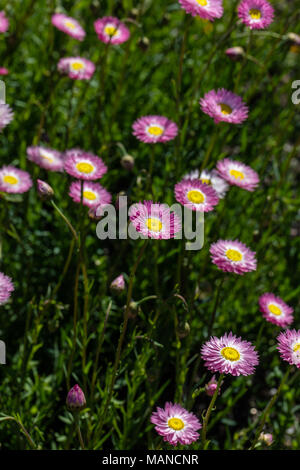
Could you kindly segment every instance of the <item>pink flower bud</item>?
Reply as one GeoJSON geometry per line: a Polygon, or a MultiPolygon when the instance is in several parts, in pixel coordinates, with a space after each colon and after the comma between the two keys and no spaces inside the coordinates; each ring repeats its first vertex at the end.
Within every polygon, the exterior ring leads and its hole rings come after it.
{"type": "MultiPolygon", "coordinates": [[[[217,388],[217,382],[215,378],[215,375],[213,375],[211,379],[205,386],[205,390],[207,395],[209,396],[213,396],[217,388]]],[[[220,393],[220,388],[219,390],[219,395],[220,393]]]]}
{"type": "Polygon", "coordinates": [[[86,407],[86,401],[85,396],[82,390],[77,383],[68,393],[66,401],[67,407],[72,411],[78,411],[86,407]]]}
{"type": "Polygon", "coordinates": [[[8,69],[4,67],[0,67],[0,75],[7,75],[9,74],[9,70],[8,69]]]}
{"type": "Polygon", "coordinates": [[[259,437],[259,440],[263,442],[267,445],[269,446],[271,445],[273,441],[273,437],[271,433],[261,433],[259,437]]]}
{"type": "Polygon", "coordinates": [[[112,282],[110,286],[111,290],[117,293],[120,293],[125,290],[125,281],[123,275],[121,274],[114,280],[112,282]]]}
{"type": "Polygon", "coordinates": [[[225,52],[230,58],[235,59],[242,57],[244,54],[244,50],[242,47],[236,46],[237,47],[228,48],[225,52]]]}
{"type": "Polygon", "coordinates": [[[41,198],[45,200],[50,199],[54,196],[54,192],[51,186],[47,183],[43,181],[38,179],[37,181],[37,185],[38,193],[41,198]]]}

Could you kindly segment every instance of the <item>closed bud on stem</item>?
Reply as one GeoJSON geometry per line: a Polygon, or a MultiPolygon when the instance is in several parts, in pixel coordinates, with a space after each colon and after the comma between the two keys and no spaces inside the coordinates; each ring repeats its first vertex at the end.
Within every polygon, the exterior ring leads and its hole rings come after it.
{"type": "Polygon", "coordinates": [[[53,198],[54,194],[54,192],[51,186],[47,183],[39,179],[37,181],[37,188],[39,197],[44,200],[49,200],[53,198]]]}
{"type": "Polygon", "coordinates": [[[125,290],[125,282],[124,277],[121,273],[116,279],[114,279],[110,285],[110,289],[114,292],[118,294],[119,294],[125,290]]]}
{"type": "Polygon", "coordinates": [[[297,45],[300,45],[300,36],[298,34],[291,32],[287,34],[287,38],[292,42],[297,45]]]}
{"type": "Polygon", "coordinates": [[[127,170],[130,171],[133,169],[134,165],[134,158],[130,155],[127,154],[122,157],[121,162],[122,167],[127,170]]]}
{"type": "Polygon", "coordinates": [[[261,433],[259,437],[259,441],[263,442],[267,445],[269,446],[271,445],[273,441],[273,437],[271,433],[261,433]]]}
{"type": "MultiPolygon", "coordinates": [[[[217,388],[217,381],[215,377],[215,375],[213,375],[211,379],[205,386],[205,391],[208,396],[213,396],[217,388]]],[[[220,394],[221,388],[220,388],[218,393],[220,394]]]]}
{"type": "Polygon", "coordinates": [[[141,50],[145,51],[149,48],[150,42],[150,41],[147,37],[143,36],[144,37],[140,37],[138,41],[138,46],[139,46],[141,50]]]}
{"type": "Polygon", "coordinates": [[[230,57],[232,59],[237,59],[242,58],[245,54],[245,52],[243,48],[238,46],[230,48],[229,48],[225,51],[226,55],[230,57]]]}
{"type": "Polygon", "coordinates": [[[97,221],[101,219],[102,217],[102,215],[100,215],[100,211],[97,211],[98,207],[98,206],[96,207],[91,207],[88,212],[88,217],[93,220],[97,220],[97,221]]]}
{"type": "Polygon", "coordinates": [[[189,335],[190,331],[190,326],[188,322],[184,322],[183,324],[179,325],[177,329],[177,333],[179,338],[183,338],[189,335]]]}
{"type": "Polygon", "coordinates": [[[71,388],[67,395],[66,404],[70,411],[79,411],[84,408],[85,408],[86,404],[86,401],[85,396],[82,390],[77,383],[73,388],[71,388]]]}

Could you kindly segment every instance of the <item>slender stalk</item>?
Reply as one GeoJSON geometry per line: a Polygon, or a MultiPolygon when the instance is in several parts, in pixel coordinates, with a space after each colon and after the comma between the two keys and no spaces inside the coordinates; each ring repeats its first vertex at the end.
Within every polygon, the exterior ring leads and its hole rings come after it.
{"type": "Polygon", "coordinates": [[[210,142],[205,155],[200,169],[200,173],[205,169],[208,163],[209,159],[210,156],[212,152],[218,136],[218,132],[220,124],[219,124],[215,126],[213,134],[210,140],[210,142]]]}
{"type": "Polygon", "coordinates": [[[222,277],[219,283],[216,294],[214,306],[212,314],[208,332],[208,336],[209,338],[212,334],[213,327],[219,302],[220,298],[221,291],[225,278],[226,277],[222,277]]]}
{"type": "Polygon", "coordinates": [[[20,428],[22,432],[25,436],[29,444],[32,449],[37,449],[37,446],[31,437],[29,433],[26,429],[21,421],[21,420],[18,419],[12,416],[1,417],[0,419],[0,423],[2,421],[13,421],[17,423],[20,428]]]}
{"type": "Polygon", "coordinates": [[[72,233],[72,234],[77,242],[78,242],[78,237],[76,232],[74,228],[68,219],[62,212],[58,207],[52,199],[51,202],[51,203],[54,208],[67,225],[72,233]]]}
{"type": "Polygon", "coordinates": [[[217,387],[212,398],[209,406],[206,412],[205,416],[203,420],[203,425],[201,438],[202,442],[202,449],[206,451],[206,440],[207,428],[210,416],[211,413],[218,395],[219,391],[224,375],[225,374],[221,374],[218,380],[217,387]]]}
{"type": "Polygon", "coordinates": [[[74,298],[73,319],[73,342],[71,354],[68,365],[67,376],[67,388],[70,389],[70,379],[72,368],[74,356],[76,348],[77,338],[77,332],[78,310],[78,295],[79,279],[80,267],[80,263],[78,263],[76,270],[75,278],[74,291],[74,298]]]}
{"type": "Polygon", "coordinates": [[[75,424],[76,430],[80,444],[80,445],[83,451],[85,448],[85,447],[82,435],[80,428],[80,419],[79,412],[77,412],[74,414],[75,424]]]}

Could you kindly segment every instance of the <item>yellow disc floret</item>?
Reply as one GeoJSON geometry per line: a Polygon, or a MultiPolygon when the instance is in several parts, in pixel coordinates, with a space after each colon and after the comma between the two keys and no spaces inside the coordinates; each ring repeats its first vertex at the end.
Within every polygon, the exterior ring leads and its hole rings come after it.
{"type": "Polygon", "coordinates": [[[87,190],[83,192],[83,197],[86,199],[90,200],[94,200],[98,197],[91,191],[87,190]]]}
{"type": "Polygon", "coordinates": [[[242,172],[235,169],[231,169],[229,173],[230,173],[230,175],[234,177],[236,179],[238,179],[243,180],[244,178],[244,174],[242,172]]]}
{"type": "Polygon", "coordinates": [[[187,197],[189,200],[190,201],[195,204],[200,204],[204,202],[205,198],[202,192],[201,192],[197,190],[191,190],[187,193],[187,197]]]}
{"type": "Polygon", "coordinates": [[[177,431],[182,430],[184,427],[184,422],[179,418],[170,418],[168,421],[168,426],[173,429],[177,431]]]}
{"type": "Polygon", "coordinates": [[[230,115],[232,112],[232,108],[228,105],[224,103],[220,103],[221,111],[224,115],[230,115]]]}
{"type": "Polygon", "coordinates": [[[146,222],[146,225],[148,229],[152,231],[157,232],[161,231],[163,225],[161,221],[162,220],[160,220],[156,218],[148,218],[146,222]]]}
{"type": "Polygon", "coordinates": [[[277,306],[273,304],[270,304],[268,307],[270,312],[275,315],[278,316],[282,314],[282,313],[281,309],[277,306]]]}
{"type": "Polygon", "coordinates": [[[18,183],[18,179],[14,176],[10,175],[6,175],[3,177],[3,181],[6,183],[13,185],[18,183]]]}
{"type": "Polygon", "coordinates": [[[148,128],[148,132],[152,135],[158,137],[156,136],[161,136],[163,133],[163,129],[161,127],[153,125],[148,128]]]}
{"type": "Polygon", "coordinates": [[[258,9],[250,9],[249,12],[250,15],[252,19],[253,19],[257,20],[261,18],[261,11],[258,9]]]}
{"type": "Polygon", "coordinates": [[[87,174],[91,173],[94,169],[93,165],[87,162],[81,162],[76,164],[76,167],[79,172],[87,174]]]}
{"type": "Polygon", "coordinates": [[[229,260],[237,262],[237,261],[241,261],[243,257],[242,253],[236,250],[232,249],[228,249],[225,254],[229,260]]]}
{"type": "Polygon", "coordinates": [[[224,347],[221,351],[222,356],[226,359],[232,362],[236,361],[240,359],[240,354],[237,349],[236,349],[232,347],[224,347]]]}

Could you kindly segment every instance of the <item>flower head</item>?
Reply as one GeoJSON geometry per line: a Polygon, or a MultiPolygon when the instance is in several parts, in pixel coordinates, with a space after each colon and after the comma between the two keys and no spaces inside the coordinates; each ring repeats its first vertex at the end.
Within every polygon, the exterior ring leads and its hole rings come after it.
{"type": "Polygon", "coordinates": [[[37,185],[38,193],[41,199],[45,200],[52,199],[53,195],[54,197],[54,192],[51,186],[47,183],[39,179],[37,179],[37,185]]]}
{"type": "Polygon", "coordinates": [[[62,153],[52,149],[41,146],[32,146],[27,148],[27,158],[41,167],[47,170],[54,171],[59,171],[59,172],[63,171],[64,164],[63,163],[63,158],[62,153]]]}
{"type": "Polygon", "coordinates": [[[136,231],[140,232],[148,238],[163,239],[167,239],[174,238],[175,234],[181,230],[181,222],[177,215],[169,210],[168,206],[160,203],[154,203],[151,201],[144,201],[144,203],[140,202],[131,206],[129,212],[130,219],[136,231]]]}
{"type": "Polygon", "coordinates": [[[5,127],[12,121],[13,117],[13,112],[10,107],[10,106],[4,103],[0,102],[0,130],[1,130],[5,127]]]}
{"type": "Polygon", "coordinates": [[[123,292],[125,289],[125,282],[124,277],[121,273],[116,279],[114,279],[110,285],[111,290],[117,293],[123,292]]]}
{"type": "Polygon", "coordinates": [[[272,22],[274,18],[274,9],[268,1],[264,0],[242,0],[238,7],[238,15],[242,22],[251,29],[264,29],[268,27],[272,22]]]}
{"type": "Polygon", "coordinates": [[[8,69],[4,67],[0,67],[0,75],[4,76],[9,74],[9,70],[8,69]]]}
{"type": "Polygon", "coordinates": [[[281,358],[286,361],[292,365],[296,365],[300,370],[300,330],[286,330],[285,332],[281,332],[277,338],[278,344],[277,349],[279,350],[281,358]]]}
{"type": "Polygon", "coordinates": [[[199,16],[203,19],[213,21],[217,18],[221,18],[223,14],[223,9],[222,0],[179,0],[179,2],[184,9],[193,16],[199,16]]]}
{"type": "Polygon", "coordinates": [[[84,58],[80,57],[69,57],[60,59],[57,66],[59,71],[68,75],[72,79],[77,80],[75,79],[82,80],[90,80],[94,73],[95,67],[94,63],[84,58]]]}
{"type": "Polygon", "coordinates": [[[179,443],[184,445],[188,445],[197,440],[198,440],[199,436],[198,430],[202,427],[198,419],[194,414],[189,412],[180,405],[175,403],[167,402],[166,403],[164,408],[157,407],[157,411],[153,412],[150,419],[151,423],[155,424],[155,429],[159,435],[163,436],[164,441],[169,443],[175,446],[179,443]]]}
{"type": "MultiPolygon", "coordinates": [[[[83,197],[82,201],[83,205],[90,207],[95,207],[104,206],[111,203],[112,198],[110,193],[98,183],[88,181],[84,181],[83,186],[83,197]]],[[[74,181],[70,187],[69,194],[73,201],[77,203],[81,203],[81,181],[74,181]]]]}
{"type": "Polygon", "coordinates": [[[217,162],[217,170],[219,175],[223,178],[231,185],[238,186],[248,191],[253,191],[257,186],[259,182],[259,177],[257,173],[250,167],[246,165],[241,162],[226,158],[217,162]]]}
{"type": "Polygon", "coordinates": [[[255,252],[252,252],[246,245],[241,242],[237,240],[218,240],[217,242],[212,244],[210,248],[210,252],[213,263],[217,265],[219,269],[223,270],[225,272],[232,272],[237,274],[242,275],[247,272],[256,270],[256,266],[257,264],[255,256],[255,252]]]}
{"type": "Polygon", "coordinates": [[[163,116],[154,115],[150,115],[139,118],[135,121],[133,125],[133,133],[137,138],[139,140],[143,142],[148,143],[166,142],[175,138],[178,132],[178,128],[176,124],[163,116]]]}
{"type": "Polygon", "coordinates": [[[115,45],[120,44],[128,40],[130,36],[130,32],[128,28],[118,18],[112,17],[104,17],[97,19],[94,23],[94,27],[99,39],[100,40],[105,43],[110,43],[115,45]]]}
{"type": "Polygon", "coordinates": [[[12,292],[14,291],[14,287],[12,281],[12,279],[1,272],[0,273],[0,305],[2,305],[6,303],[10,297],[12,292]]]}
{"type": "Polygon", "coordinates": [[[0,191],[8,193],[22,193],[26,192],[30,189],[32,185],[32,181],[30,176],[27,172],[14,167],[15,166],[3,166],[0,170],[0,191]]]}
{"type": "Polygon", "coordinates": [[[57,13],[52,16],[51,21],[54,26],[65,33],[74,38],[80,41],[82,41],[84,38],[86,34],[84,30],[76,19],[72,18],[60,13],[57,13]]]}
{"type": "Polygon", "coordinates": [[[227,182],[223,178],[219,176],[218,172],[215,170],[210,171],[206,170],[201,171],[201,174],[197,169],[184,176],[184,179],[199,180],[203,183],[210,185],[216,191],[218,198],[222,199],[225,195],[228,190],[229,186],[227,182]]]}
{"type": "Polygon", "coordinates": [[[219,200],[216,191],[210,186],[205,183],[203,183],[199,180],[193,179],[184,179],[175,185],[175,197],[178,202],[192,210],[202,212],[207,212],[213,210],[215,205],[217,205],[219,200]]]}
{"type": "Polygon", "coordinates": [[[248,113],[248,107],[244,103],[241,98],[241,97],[229,91],[222,88],[216,91],[212,90],[205,94],[203,99],[201,97],[200,104],[203,112],[207,114],[214,119],[215,123],[219,123],[221,121],[237,124],[241,123],[247,119],[248,113]]]}
{"type": "Polygon", "coordinates": [[[268,321],[281,327],[285,327],[289,325],[293,322],[293,309],[284,302],[281,298],[276,296],[272,293],[264,293],[259,299],[259,306],[264,318],[268,321]]]}
{"type": "Polygon", "coordinates": [[[78,384],[77,384],[69,390],[66,400],[67,407],[72,411],[78,411],[86,407],[86,401],[85,396],[81,388],[80,388],[78,384]]]}
{"type": "Polygon", "coordinates": [[[8,30],[9,26],[9,21],[4,11],[0,11],[0,33],[4,33],[8,30]]]}
{"type": "Polygon", "coordinates": [[[99,179],[107,172],[107,168],[102,159],[97,156],[79,149],[73,149],[65,152],[64,164],[64,168],[67,173],[76,178],[86,180],[95,180],[99,179]]]}
{"type": "Polygon", "coordinates": [[[220,338],[212,337],[201,347],[201,356],[205,362],[205,365],[210,371],[228,374],[235,376],[253,374],[255,367],[258,363],[258,355],[251,343],[243,340],[239,337],[237,337],[231,333],[226,334],[220,338]]]}

